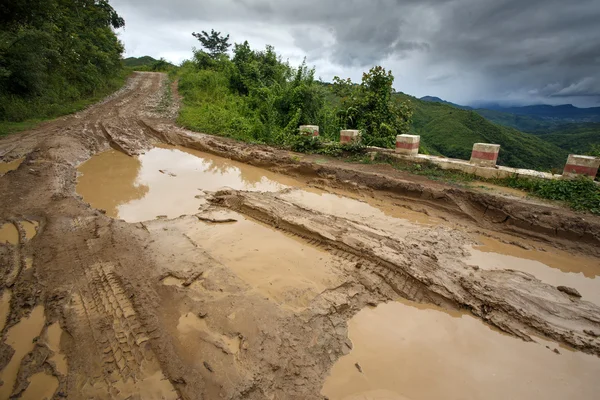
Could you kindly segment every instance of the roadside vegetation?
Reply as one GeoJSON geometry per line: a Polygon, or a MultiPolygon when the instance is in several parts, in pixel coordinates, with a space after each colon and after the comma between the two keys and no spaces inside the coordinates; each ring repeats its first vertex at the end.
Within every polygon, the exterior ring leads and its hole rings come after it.
{"type": "Polygon", "coordinates": [[[116,13],[107,0],[46,0],[42,1],[5,1],[0,7],[0,135],[29,128],[43,120],[77,111],[100,99],[122,85],[126,76],[121,63],[122,46],[113,30],[124,26],[124,20],[116,13]]]}
{"type": "MultiPolygon", "coordinates": [[[[393,91],[394,76],[382,67],[375,67],[363,74],[361,83],[335,77],[332,84],[315,80],[315,71],[302,63],[297,69],[282,61],[271,45],[260,51],[251,49],[248,42],[233,44],[231,58],[229,37],[214,31],[193,33],[202,48],[193,50],[194,57],[169,73],[179,80],[179,90],[183,103],[178,122],[191,130],[230,137],[249,142],[281,146],[300,152],[339,157],[349,162],[386,163],[399,170],[458,185],[467,185],[478,177],[460,172],[444,170],[433,164],[411,164],[388,157],[372,157],[365,152],[368,145],[393,148],[396,134],[411,133],[420,134],[422,138],[420,152],[469,159],[474,142],[501,143],[500,163],[508,166],[559,171],[566,160],[567,152],[534,136],[491,123],[473,111],[457,109],[448,105],[423,101],[393,91]],[[362,143],[339,144],[339,129],[358,129],[362,131],[362,143]],[[304,136],[298,130],[299,125],[319,125],[320,137],[304,136]]],[[[522,190],[536,197],[559,201],[574,209],[600,214],[600,187],[589,179],[561,180],[524,179],[515,177],[501,180],[486,180],[492,183],[522,190]]]]}
{"type": "Polygon", "coordinates": [[[392,97],[393,74],[381,67],[375,67],[364,74],[361,84],[337,78],[332,86],[315,79],[315,71],[303,63],[296,68],[283,61],[271,45],[262,50],[253,50],[247,42],[234,44],[231,59],[226,52],[231,46],[228,36],[223,36],[217,31],[194,33],[202,49],[194,49],[193,60],[184,62],[178,72],[180,94],[184,99],[178,123],[190,129],[232,137],[251,142],[290,147],[300,151],[343,151],[339,148],[324,150],[323,141],[339,141],[339,129],[359,129],[363,131],[363,143],[391,147],[396,135],[408,132],[412,114],[409,102],[399,102],[392,97]],[[305,125],[320,125],[320,138],[305,137],[299,133],[298,126],[305,125]]]}

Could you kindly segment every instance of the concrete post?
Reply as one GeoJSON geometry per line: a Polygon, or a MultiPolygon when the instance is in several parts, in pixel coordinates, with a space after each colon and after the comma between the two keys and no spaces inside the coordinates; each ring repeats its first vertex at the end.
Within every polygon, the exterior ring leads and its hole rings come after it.
{"type": "Polygon", "coordinates": [[[355,141],[360,141],[361,137],[361,132],[358,130],[341,130],[340,133],[340,142],[343,143],[349,143],[355,141]]]}
{"type": "Polygon", "coordinates": [[[473,147],[470,163],[476,165],[488,167],[492,167],[496,166],[499,150],[500,152],[500,145],[494,144],[479,143],[475,143],[473,147]]]}
{"type": "Polygon", "coordinates": [[[319,126],[313,125],[300,125],[299,130],[300,134],[310,136],[319,136],[319,126]]]}
{"type": "Polygon", "coordinates": [[[396,138],[396,150],[395,148],[396,153],[414,156],[418,154],[419,150],[420,140],[420,135],[410,135],[404,134],[402,135],[397,135],[396,138]]]}
{"type": "Polygon", "coordinates": [[[563,172],[563,176],[568,177],[575,177],[583,175],[588,176],[594,179],[597,174],[598,170],[600,166],[600,159],[592,156],[576,155],[570,154],[569,156],[563,172]]]}

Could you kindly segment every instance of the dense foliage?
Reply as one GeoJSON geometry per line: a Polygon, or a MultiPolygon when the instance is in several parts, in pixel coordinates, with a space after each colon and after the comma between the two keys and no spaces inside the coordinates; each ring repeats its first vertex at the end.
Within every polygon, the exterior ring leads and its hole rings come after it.
{"type": "Polygon", "coordinates": [[[301,148],[307,151],[323,151],[322,140],[339,140],[339,129],[362,128],[366,142],[392,146],[395,135],[407,131],[410,122],[410,111],[407,104],[398,104],[391,98],[393,75],[377,66],[364,76],[361,85],[347,84],[348,96],[343,96],[330,85],[317,81],[314,76],[314,71],[304,63],[295,68],[280,58],[271,45],[261,51],[252,49],[248,42],[234,44],[231,59],[225,50],[229,47],[228,36],[222,37],[219,32],[193,34],[200,42],[202,49],[194,51],[193,61],[184,62],[179,71],[179,88],[184,100],[179,122],[190,129],[234,137],[242,140],[301,148]],[[320,126],[321,138],[315,139],[302,137],[297,130],[302,124],[320,126]]]}
{"type": "Polygon", "coordinates": [[[72,110],[72,104],[88,97],[93,97],[121,83],[121,55],[123,47],[113,30],[124,25],[124,21],[115,11],[106,0],[20,0],[0,3],[0,120],[17,122],[30,118],[41,118],[53,116],[72,110]]]}

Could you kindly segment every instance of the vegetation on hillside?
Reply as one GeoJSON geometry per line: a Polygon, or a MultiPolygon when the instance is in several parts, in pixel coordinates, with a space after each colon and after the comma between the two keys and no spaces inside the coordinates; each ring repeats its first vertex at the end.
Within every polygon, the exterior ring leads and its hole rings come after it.
{"type": "Polygon", "coordinates": [[[458,109],[449,105],[436,102],[422,101],[399,92],[396,96],[402,99],[410,99],[414,108],[413,123],[410,132],[420,135],[423,144],[431,153],[469,160],[473,144],[479,142],[501,144],[498,163],[506,166],[541,170],[562,169],[568,155],[566,151],[546,142],[535,136],[518,131],[514,129],[494,124],[484,118],[475,111],[458,109]]]}
{"type": "Polygon", "coordinates": [[[28,125],[31,119],[35,120],[52,117],[74,111],[121,85],[124,80],[121,61],[122,46],[113,30],[124,25],[124,21],[115,11],[106,0],[49,0],[41,1],[24,0],[4,2],[0,6],[0,122],[0,134],[28,125]]]}
{"type": "Polygon", "coordinates": [[[138,58],[134,57],[130,57],[123,59],[123,65],[126,69],[134,71],[147,71],[164,72],[168,72],[176,68],[176,66],[170,63],[163,58],[157,60],[150,56],[143,56],[138,58]]]}
{"type": "Polygon", "coordinates": [[[354,84],[350,81],[337,78],[335,85],[326,85],[314,79],[314,70],[307,67],[305,63],[296,68],[281,60],[271,45],[260,51],[251,49],[248,42],[233,44],[233,58],[227,54],[230,38],[214,31],[206,32],[192,34],[199,40],[201,50],[194,49],[193,60],[184,62],[179,70],[179,90],[183,97],[183,104],[179,120],[182,125],[194,130],[229,136],[248,141],[277,145],[283,145],[314,151],[322,149],[321,140],[338,140],[340,129],[359,129],[363,131],[364,143],[393,146],[395,135],[408,132],[411,114],[409,105],[392,100],[393,75],[381,67],[376,67],[365,73],[361,84],[354,84]],[[297,128],[303,124],[320,126],[320,137],[315,139],[301,136],[297,128]]]}

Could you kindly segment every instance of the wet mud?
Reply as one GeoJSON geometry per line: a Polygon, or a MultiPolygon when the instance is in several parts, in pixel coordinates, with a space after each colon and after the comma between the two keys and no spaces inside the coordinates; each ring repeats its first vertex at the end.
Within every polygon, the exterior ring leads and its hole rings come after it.
{"type": "Polygon", "coordinates": [[[450,312],[440,308],[402,301],[389,303],[362,310],[349,321],[349,337],[352,343],[352,351],[335,362],[321,392],[331,400],[364,399],[499,399],[562,399],[578,397],[590,399],[597,395],[600,385],[596,378],[600,370],[600,359],[565,348],[544,340],[528,343],[488,327],[464,312],[450,312]]]}
{"type": "Polygon", "coordinates": [[[360,165],[190,132],[176,126],[177,91],[170,107],[164,107],[169,80],[163,73],[135,73],[122,90],[82,112],[0,140],[2,160],[17,165],[0,178],[0,375],[0,398],[139,399],[336,399],[487,398],[577,397],[594,399],[600,349],[600,311],[596,287],[600,249],[600,219],[516,196],[444,185],[377,165],[360,165]],[[581,292],[581,298],[556,289],[560,284],[581,292]]]}

